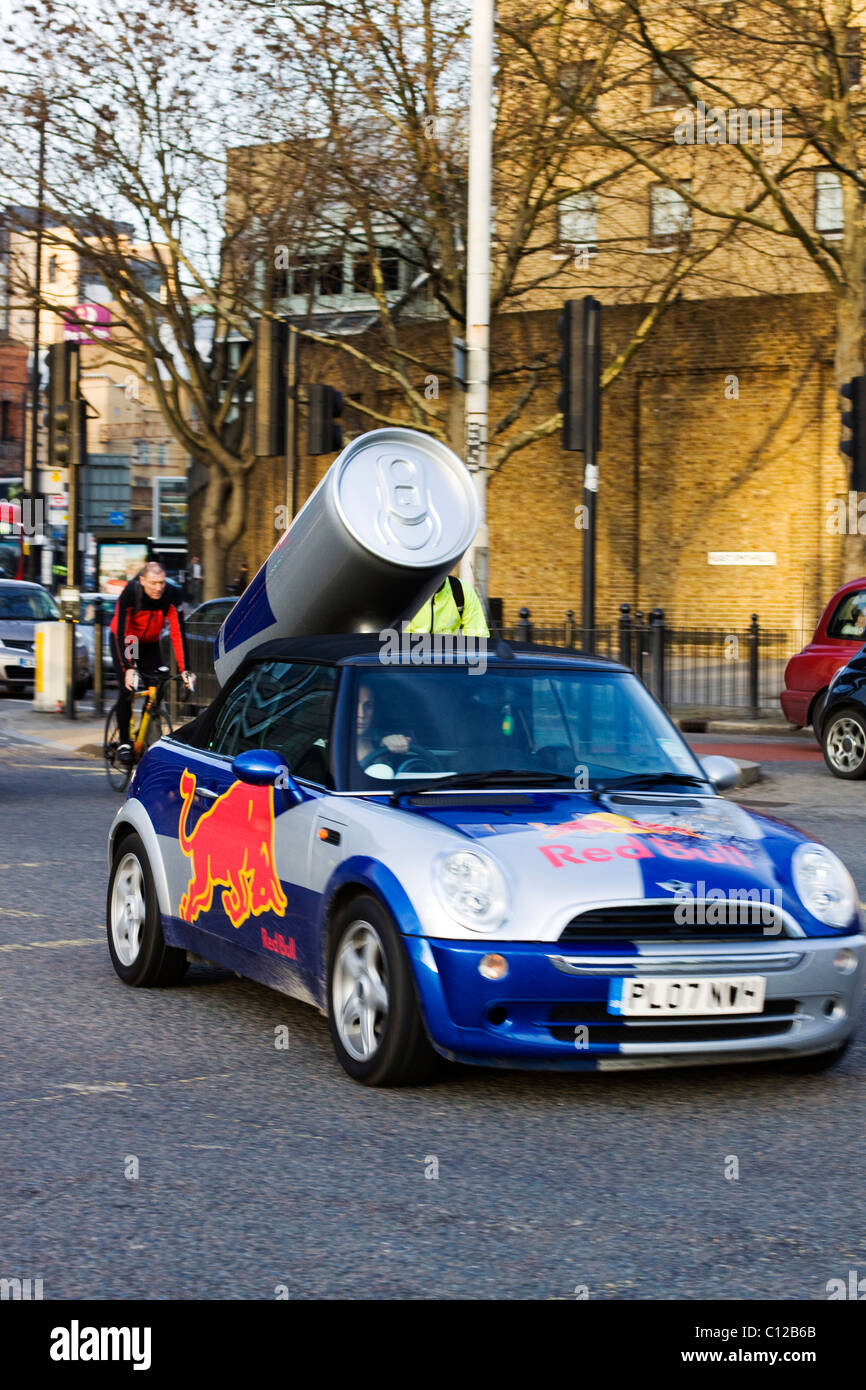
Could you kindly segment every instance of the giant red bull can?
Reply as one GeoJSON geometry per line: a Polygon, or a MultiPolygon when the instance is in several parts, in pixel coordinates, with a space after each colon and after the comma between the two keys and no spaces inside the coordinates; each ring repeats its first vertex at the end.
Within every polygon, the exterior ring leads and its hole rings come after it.
{"type": "Polygon", "coordinates": [[[322,633],[381,631],[411,617],[438,588],[469,546],[478,527],[479,512],[476,492],[469,472],[455,453],[437,440],[407,428],[391,427],[368,432],[344,448],[225,620],[215,645],[215,670],[223,685],[251,649],[269,640],[322,633]]]}

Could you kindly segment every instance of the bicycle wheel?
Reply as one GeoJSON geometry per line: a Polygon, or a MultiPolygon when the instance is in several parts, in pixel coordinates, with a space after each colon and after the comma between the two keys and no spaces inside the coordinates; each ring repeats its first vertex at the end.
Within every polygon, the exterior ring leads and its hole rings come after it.
{"type": "Polygon", "coordinates": [[[151,709],[145,739],[145,749],[149,748],[163,737],[172,735],[173,729],[167,708],[161,705],[156,708],[151,709]]]}
{"type": "Polygon", "coordinates": [[[103,749],[104,763],[109,782],[114,790],[121,792],[127,787],[132,771],[132,762],[126,763],[118,761],[117,752],[120,742],[120,737],[116,706],[110,710],[106,720],[103,749]]]}

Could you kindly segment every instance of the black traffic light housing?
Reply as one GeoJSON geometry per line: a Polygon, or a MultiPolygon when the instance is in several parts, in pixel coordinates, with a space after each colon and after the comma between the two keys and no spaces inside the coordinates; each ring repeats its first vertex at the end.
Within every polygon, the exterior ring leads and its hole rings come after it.
{"type": "Polygon", "coordinates": [[[57,342],[48,347],[48,383],[49,467],[53,469],[64,468],[77,461],[73,456],[72,424],[73,408],[79,404],[79,344],[70,342],[57,342]]]}
{"type": "Polygon", "coordinates": [[[563,450],[585,452],[597,453],[600,447],[600,402],[601,304],[590,295],[581,300],[567,300],[557,322],[557,331],[564,347],[558,358],[561,386],[557,399],[558,408],[563,414],[562,443],[563,450]]]}
{"type": "Polygon", "coordinates": [[[318,455],[334,453],[342,448],[343,439],[341,426],[337,423],[343,407],[343,395],[331,386],[320,384],[309,384],[308,389],[307,442],[307,454],[318,455]]]}
{"type": "Polygon", "coordinates": [[[841,424],[850,431],[850,436],[840,442],[840,451],[851,460],[851,488],[855,491],[866,491],[866,375],[861,375],[844,384],[839,390],[844,402],[850,402],[850,408],[842,410],[841,424]]]}
{"type": "Polygon", "coordinates": [[[261,457],[270,457],[286,453],[287,390],[287,360],[288,322],[261,317],[256,324],[254,374],[254,411],[253,415],[254,437],[254,453],[261,457]]]}

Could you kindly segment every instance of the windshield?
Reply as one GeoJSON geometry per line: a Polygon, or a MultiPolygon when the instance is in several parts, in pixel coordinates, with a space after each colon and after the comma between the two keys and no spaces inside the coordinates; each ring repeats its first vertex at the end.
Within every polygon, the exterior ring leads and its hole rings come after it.
{"type": "Polygon", "coordinates": [[[38,589],[29,589],[23,588],[0,588],[0,620],[15,621],[47,621],[59,619],[59,610],[50,595],[45,591],[38,589]]]}
{"type": "Polygon", "coordinates": [[[707,782],[691,751],[636,678],[626,672],[490,667],[481,675],[464,668],[438,669],[378,668],[353,672],[347,787],[353,790],[396,790],[400,783],[422,786],[456,774],[468,777],[506,769],[547,783],[585,787],[611,786],[626,779],[707,782]]]}

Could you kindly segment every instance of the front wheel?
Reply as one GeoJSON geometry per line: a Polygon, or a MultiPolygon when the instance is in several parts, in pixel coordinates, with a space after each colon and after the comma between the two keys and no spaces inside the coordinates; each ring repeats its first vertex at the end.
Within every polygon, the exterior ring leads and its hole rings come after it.
{"type": "Polygon", "coordinates": [[[116,973],[127,984],[134,987],[170,986],[180,982],[187,969],[187,952],[167,945],[162,932],[159,908],[152,873],[143,843],[136,833],[123,840],[114,856],[107,897],[107,924],[109,952],[116,973]]]}
{"type": "Polygon", "coordinates": [[[826,718],[822,732],[822,744],[826,763],[833,774],[843,779],[858,780],[866,777],[866,716],[859,710],[853,707],[847,707],[834,712],[826,718]]]}
{"type": "Polygon", "coordinates": [[[118,756],[118,750],[120,746],[120,734],[116,706],[107,715],[104,735],[103,752],[104,765],[109,782],[114,790],[121,792],[127,787],[132,771],[132,763],[133,757],[131,747],[126,757],[127,761],[121,761],[118,756]]]}
{"type": "Polygon", "coordinates": [[[400,935],[382,904],[369,894],[358,895],[338,911],[332,928],[328,968],[329,1023],[333,1044],[341,1065],[352,1078],[363,1084],[382,1087],[419,1084],[432,1078],[437,1058],[424,1029],[411,970],[400,935]]]}

